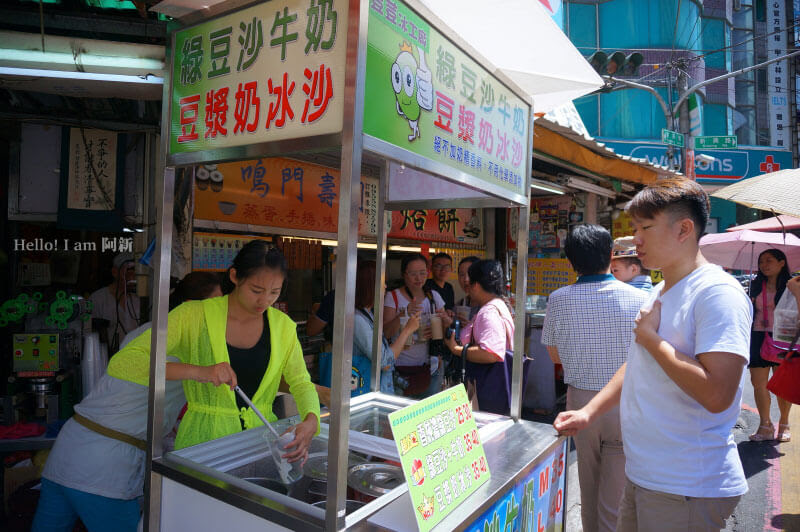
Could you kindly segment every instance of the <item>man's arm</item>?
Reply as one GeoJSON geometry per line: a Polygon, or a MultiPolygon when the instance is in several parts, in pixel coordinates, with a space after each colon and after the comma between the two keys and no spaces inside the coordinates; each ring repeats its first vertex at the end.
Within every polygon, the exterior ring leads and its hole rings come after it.
{"type": "Polygon", "coordinates": [[[546,349],[551,359],[554,364],[561,364],[557,346],[545,345],[546,349]]]}
{"type": "Polygon", "coordinates": [[[688,395],[694,399],[711,413],[720,413],[727,409],[732,403],[736,395],[746,360],[735,353],[723,352],[709,352],[698,354],[696,360],[678,351],[670,344],[658,335],[657,329],[660,321],[661,304],[657,300],[651,309],[644,309],[640,312],[634,332],[636,336],[635,341],[644,347],[656,361],[665,373],[688,395]]]}
{"type": "Polygon", "coordinates": [[[613,407],[619,404],[625,375],[626,364],[623,364],[604,388],[595,395],[590,402],[580,409],[575,411],[568,411],[560,413],[554,422],[553,425],[560,435],[573,436],[580,430],[592,423],[598,417],[602,415],[613,407]]]}

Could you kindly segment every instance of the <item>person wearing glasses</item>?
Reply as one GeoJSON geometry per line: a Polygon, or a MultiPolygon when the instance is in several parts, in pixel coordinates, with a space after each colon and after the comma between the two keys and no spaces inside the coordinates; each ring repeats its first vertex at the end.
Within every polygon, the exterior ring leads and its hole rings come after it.
{"type": "Polygon", "coordinates": [[[393,343],[409,317],[420,314],[421,325],[415,336],[399,354],[395,362],[395,371],[409,383],[403,391],[404,395],[419,398],[427,397],[442,390],[442,374],[439,357],[430,357],[429,342],[431,338],[430,315],[440,315],[444,327],[448,326],[451,320],[444,311],[445,303],[437,291],[428,291],[424,288],[428,274],[428,263],[426,257],[418,252],[403,256],[401,267],[403,286],[386,293],[384,301],[384,335],[393,343]]]}
{"type": "Polygon", "coordinates": [[[444,302],[444,306],[447,311],[452,311],[455,305],[455,296],[453,286],[446,280],[452,271],[452,257],[446,253],[441,252],[434,255],[431,262],[431,278],[427,280],[423,287],[424,291],[435,291],[440,295],[444,302]]]}

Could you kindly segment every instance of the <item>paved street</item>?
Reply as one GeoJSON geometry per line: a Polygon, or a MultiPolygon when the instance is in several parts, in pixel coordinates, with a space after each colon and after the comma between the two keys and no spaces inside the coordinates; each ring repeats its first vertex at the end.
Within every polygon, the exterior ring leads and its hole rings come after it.
{"type": "MultiPolygon", "coordinates": [[[[725,530],[735,532],[778,531],[800,531],[800,407],[792,408],[790,422],[793,428],[793,441],[789,443],[766,442],[758,443],[749,441],[748,436],[755,431],[760,422],[748,377],[744,392],[742,409],[734,433],[749,485],[749,492],[744,496],[729,520],[725,530]]],[[[570,452],[570,465],[568,469],[567,518],[566,531],[571,532],[582,531],[580,516],[580,495],[574,449],[570,452]]],[[[772,402],[772,420],[777,425],[778,413],[777,402],[772,402]]]]}

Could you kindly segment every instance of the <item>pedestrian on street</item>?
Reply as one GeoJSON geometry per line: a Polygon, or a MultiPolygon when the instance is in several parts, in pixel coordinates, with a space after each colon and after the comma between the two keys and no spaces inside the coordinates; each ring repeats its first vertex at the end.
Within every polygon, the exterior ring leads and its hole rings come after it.
{"type": "Polygon", "coordinates": [[[760,418],[760,425],[756,432],[748,437],[752,441],[772,441],[787,442],[791,440],[789,421],[791,403],[781,397],[777,397],[780,414],[777,437],[770,415],[771,395],[767,388],[771,368],[776,368],[780,364],[762,358],[761,351],[766,337],[771,341],[770,334],[773,328],[774,309],[786,289],[786,285],[791,276],[786,256],[783,252],[777,249],[767,249],[758,256],[758,273],[752,283],[750,296],[754,306],[753,330],[751,336],[750,362],[749,367],[756,405],[760,418]]]}
{"type": "Polygon", "coordinates": [[[644,267],[638,258],[632,236],[615,238],[612,255],[611,268],[611,273],[619,280],[630,285],[648,292],[652,291],[653,287],[650,271],[644,267]]]}
{"type": "Polygon", "coordinates": [[[645,268],[660,268],[665,280],[654,289],[636,321],[635,336],[627,361],[605,387],[582,409],[560,413],[553,425],[563,435],[575,435],[598,420],[606,412],[619,403],[625,455],[627,479],[619,512],[617,531],[702,531],[721,530],[748,487],[732,431],[740,410],[745,367],[748,362],[753,305],[738,282],[719,267],[708,263],[699,250],[699,240],[707,223],[710,205],[706,192],[695,182],[680,177],[661,180],[637,193],[627,209],[632,218],[637,253],[645,268]]]}
{"type": "MultiPolygon", "coordinates": [[[[634,321],[641,307],[648,299],[647,293],[617,280],[610,272],[613,239],[606,229],[597,225],[578,225],[569,234],[565,243],[566,256],[579,277],[576,283],[559,289],[550,295],[541,338],[554,363],[562,363],[567,391],[567,410],[577,410],[586,405],[609,381],[626,360],[633,335],[634,321]]],[[[581,500],[581,515],[584,532],[613,531],[616,526],[618,508],[625,482],[625,463],[618,407],[613,407],[589,428],[575,435],[581,500]]]]}

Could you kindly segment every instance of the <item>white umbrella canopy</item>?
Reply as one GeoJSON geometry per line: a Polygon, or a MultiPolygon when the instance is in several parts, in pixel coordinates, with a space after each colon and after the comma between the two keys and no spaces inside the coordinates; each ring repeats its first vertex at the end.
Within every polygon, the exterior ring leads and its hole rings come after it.
{"type": "Polygon", "coordinates": [[[764,251],[768,249],[778,249],[785,253],[790,270],[800,269],[800,239],[792,234],[771,233],[748,230],[734,231],[736,232],[711,234],[704,236],[700,241],[700,248],[703,255],[708,261],[721,266],[734,269],[755,271],[757,267],[757,257],[764,251]]]}
{"type": "Polygon", "coordinates": [[[535,113],[546,112],[603,86],[603,81],[553,20],[538,0],[495,0],[491,2],[484,0],[420,0],[423,4],[464,40],[533,97],[535,113]]]}
{"type": "Polygon", "coordinates": [[[713,197],[724,199],[753,208],[772,212],[776,214],[786,214],[791,216],[800,217],[800,169],[787,169],[773,172],[747,179],[720,189],[713,193],[713,197]]]}

